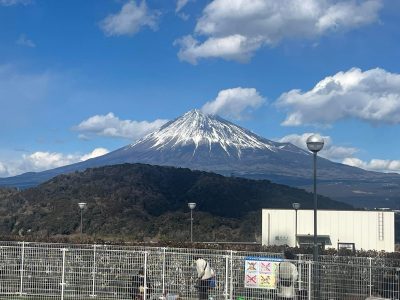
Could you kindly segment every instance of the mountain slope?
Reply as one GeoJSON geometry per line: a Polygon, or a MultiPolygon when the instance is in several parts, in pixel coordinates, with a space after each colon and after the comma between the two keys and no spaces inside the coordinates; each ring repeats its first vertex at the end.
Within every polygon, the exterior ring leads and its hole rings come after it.
{"type": "MultiPolygon", "coordinates": [[[[137,164],[125,164],[91,169],[67,175],[61,175],[35,188],[28,189],[0,199],[1,203],[0,218],[0,234],[26,234],[30,229],[30,234],[43,235],[71,234],[79,231],[79,211],[77,203],[87,201],[88,207],[84,214],[84,230],[93,235],[103,235],[127,236],[131,238],[141,239],[145,237],[187,240],[188,234],[187,227],[189,220],[188,202],[196,202],[195,217],[195,234],[202,240],[235,240],[250,241],[255,239],[254,233],[260,234],[260,208],[271,207],[291,208],[291,203],[298,202],[305,208],[311,208],[313,204],[313,196],[305,191],[272,183],[266,180],[258,181],[241,178],[230,178],[215,174],[185,169],[137,164]]],[[[331,200],[325,197],[320,197],[320,208],[351,209],[349,205],[331,200]]]]}
{"type": "MultiPolygon", "coordinates": [[[[14,177],[0,179],[0,185],[8,185],[24,187],[34,186],[59,174],[64,174],[92,167],[125,163],[146,163],[156,165],[174,166],[200,170],[211,171],[228,176],[238,176],[257,179],[268,179],[276,182],[310,189],[312,182],[312,158],[311,154],[289,143],[277,143],[261,137],[249,131],[219,117],[206,115],[197,110],[193,110],[166,124],[156,131],[143,138],[137,142],[100,157],[83,162],[39,173],[24,174],[14,177]]],[[[400,209],[400,176],[396,174],[386,174],[375,172],[370,172],[334,162],[318,157],[318,168],[319,192],[338,200],[353,203],[358,206],[367,207],[385,206],[400,209]]]]}

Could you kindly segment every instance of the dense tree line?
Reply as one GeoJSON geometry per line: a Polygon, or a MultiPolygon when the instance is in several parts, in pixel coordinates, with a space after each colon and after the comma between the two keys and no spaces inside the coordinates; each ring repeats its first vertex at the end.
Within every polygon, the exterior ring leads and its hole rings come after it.
{"type": "MultiPolygon", "coordinates": [[[[200,241],[254,241],[261,236],[261,208],[291,208],[292,202],[299,202],[303,208],[313,208],[313,195],[303,190],[273,183],[266,180],[254,180],[232,177],[225,177],[217,174],[178,168],[153,166],[141,164],[123,164],[90,169],[66,175],[61,175],[35,188],[19,191],[7,189],[0,193],[0,234],[28,235],[43,236],[72,235],[79,232],[80,220],[78,202],[87,202],[87,208],[84,213],[84,232],[94,237],[108,238],[119,238],[139,241],[152,239],[160,241],[173,239],[183,241],[188,240],[189,214],[187,202],[197,202],[194,221],[195,238],[200,241]]],[[[319,195],[319,208],[330,209],[353,209],[348,205],[319,195]]]]}

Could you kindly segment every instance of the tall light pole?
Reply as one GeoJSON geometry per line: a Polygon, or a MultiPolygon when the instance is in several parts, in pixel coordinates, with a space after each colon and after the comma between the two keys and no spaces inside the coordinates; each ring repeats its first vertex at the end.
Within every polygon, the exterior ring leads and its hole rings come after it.
{"type": "Polygon", "coordinates": [[[314,162],[314,174],[313,178],[314,182],[314,243],[313,260],[316,261],[318,260],[318,249],[317,228],[317,211],[318,207],[317,192],[316,182],[317,172],[316,173],[317,168],[316,163],[317,165],[317,153],[322,149],[324,145],[324,141],[322,137],[319,135],[314,134],[316,135],[311,135],[306,141],[308,149],[313,152],[314,162]]]}
{"type": "Polygon", "coordinates": [[[191,243],[193,243],[193,210],[195,209],[196,205],[196,203],[192,202],[187,204],[189,205],[188,206],[191,212],[191,219],[190,217],[191,222],[190,237],[191,243]]]}
{"type": "Polygon", "coordinates": [[[297,231],[298,223],[297,219],[298,215],[297,214],[299,208],[300,210],[300,203],[292,203],[292,206],[295,211],[295,245],[297,248],[297,231]]]}
{"type": "MultiPolygon", "coordinates": [[[[314,164],[314,177],[313,175],[314,183],[314,224],[313,259],[315,263],[318,261],[318,245],[317,224],[317,211],[318,207],[317,194],[316,180],[317,174],[316,170],[317,158],[317,153],[323,148],[324,144],[324,139],[319,135],[316,134],[309,136],[306,142],[309,150],[313,152],[314,164]]],[[[319,274],[318,270],[317,265],[315,265],[316,269],[315,276],[316,295],[316,299],[320,300],[319,281],[319,274]]]]}
{"type": "Polygon", "coordinates": [[[78,202],[78,205],[80,209],[80,233],[82,236],[83,228],[83,211],[86,207],[87,205],[88,204],[84,202],[80,202],[79,204],[78,202]]]}

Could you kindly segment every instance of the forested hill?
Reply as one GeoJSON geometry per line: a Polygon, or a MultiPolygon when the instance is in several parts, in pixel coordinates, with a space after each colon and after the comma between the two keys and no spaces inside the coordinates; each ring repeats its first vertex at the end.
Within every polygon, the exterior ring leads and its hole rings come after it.
{"type": "MultiPolygon", "coordinates": [[[[66,175],[61,175],[37,187],[21,191],[3,191],[0,195],[1,206],[0,213],[0,234],[41,235],[73,234],[79,231],[80,217],[77,202],[87,202],[87,208],[84,212],[84,232],[101,237],[111,236],[129,239],[170,239],[187,240],[190,222],[187,202],[196,202],[197,206],[194,212],[194,231],[196,239],[205,241],[220,240],[229,240],[254,241],[261,232],[261,208],[291,208],[292,202],[299,202],[303,208],[312,208],[313,198],[312,194],[302,190],[264,180],[259,181],[232,177],[225,177],[216,174],[179,168],[154,166],[139,164],[123,164],[91,169],[66,175]]],[[[319,196],[319,208],[351,209],[351,206],[319,196]]]]}

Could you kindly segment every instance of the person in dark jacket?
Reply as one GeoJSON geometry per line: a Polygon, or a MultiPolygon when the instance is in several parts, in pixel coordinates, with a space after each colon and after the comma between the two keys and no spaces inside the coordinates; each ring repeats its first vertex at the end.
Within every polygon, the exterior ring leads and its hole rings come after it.
{"type": "Polygon", "coordinates": [[[195,264],[196,262],[197,278],[198,286],[197,286],[199,294],[199,300],[208,300],[209,296],[209,290],[213,287],[209,284],[211,283],[211,279],[215,276],[215,272],[210,266],[208,262],[202,258],[197,258],[195,264]]]}
{"type": "Polygon", "coordinates": [[[142,267],[137,274],[133,275],[132,280],[132,299],[136,300],[140,300],[144,299],[145,288],[146,290],[146,294],[149,295],[150,293],[151,284],[149,279],[148,278],[147,273],[145,278],[144,271],[142,267]]]}

